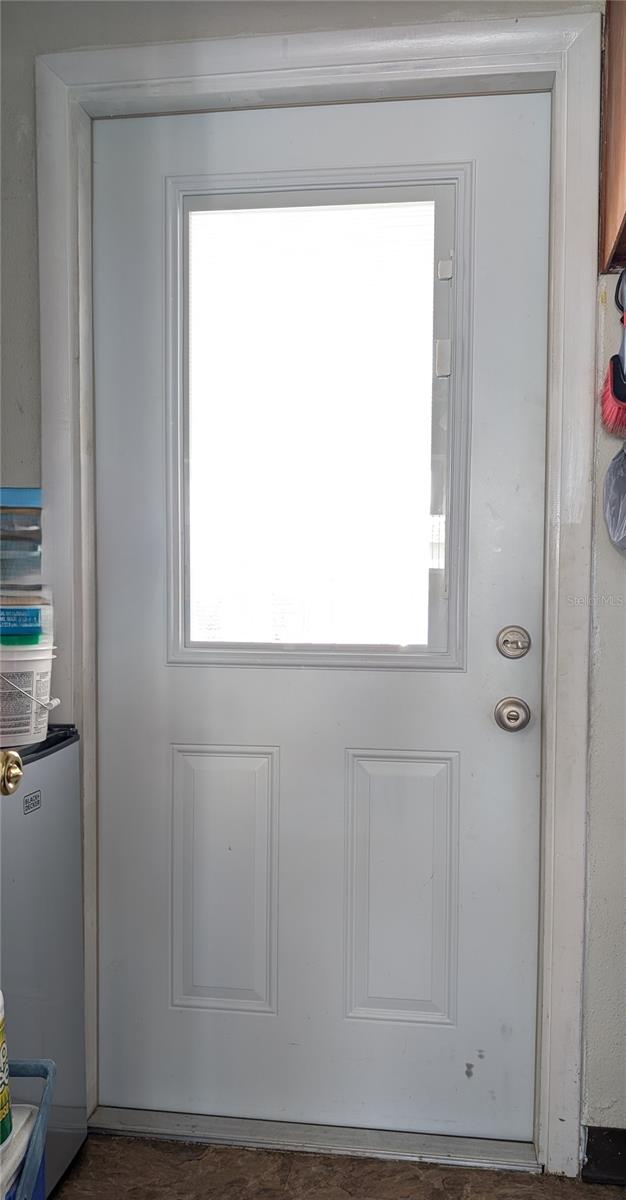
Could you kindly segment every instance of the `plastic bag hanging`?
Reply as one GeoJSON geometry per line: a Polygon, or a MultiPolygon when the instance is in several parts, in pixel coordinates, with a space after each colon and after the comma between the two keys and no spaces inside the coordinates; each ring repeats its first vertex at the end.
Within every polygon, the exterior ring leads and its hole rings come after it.
{"type": "Polygon", "coordinates": [[[604,511],[607,528],[611,541],[622,553],[626,554],[626,442],[608,466],[604,487],[604,511]]]}

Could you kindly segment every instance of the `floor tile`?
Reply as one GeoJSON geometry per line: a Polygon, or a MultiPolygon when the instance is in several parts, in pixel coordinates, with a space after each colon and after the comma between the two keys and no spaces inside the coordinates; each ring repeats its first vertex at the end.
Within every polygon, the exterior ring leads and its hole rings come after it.
{"type": "Polygon", "coordinates": [[[216,1200],[426,1200],[614,1200],[625,1200],[623,1188],[596,1188],[556,1177],[442,1167],[437,1165],[288,1152],[282,1152],[119,1137],[90,1136],[82,1153],[56,1192],[53,1200],[216,1200]]]}

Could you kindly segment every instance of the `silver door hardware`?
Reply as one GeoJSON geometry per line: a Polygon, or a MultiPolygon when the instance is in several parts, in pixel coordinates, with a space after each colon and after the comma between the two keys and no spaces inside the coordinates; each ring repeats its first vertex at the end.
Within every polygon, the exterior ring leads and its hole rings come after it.
{"type": "Polygon", "coordinates": [[[508,658],[515,659],[525,656],[528,652],[531,646],[531,639],[529,634],[523,627],[515,626],[507,626],[500,630],[496,639],[496,644],[497,648],[502,655],[508,658]]]}
{"type": "Polygon", "coordinates": [[[446,260],[439,260],[438,265],[438,278],[440,281],[452,279],[453,275],[453,259],[448,259],[446,260]]]}
{"type": "Polygon", "coordinates": [[[528,725],[531,715],[530,709],[524,700],[514,697],[508,697],[500,700],[494,710],[495,720],[499,727],[507,731],[517,731],[523,729],[528,725]]]}

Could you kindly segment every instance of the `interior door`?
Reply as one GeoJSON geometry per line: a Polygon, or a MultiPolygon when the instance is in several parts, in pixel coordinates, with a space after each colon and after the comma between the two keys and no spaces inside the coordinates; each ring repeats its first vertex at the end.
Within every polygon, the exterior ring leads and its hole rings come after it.
{"type": "Polygon", "coordinates": [[[541,625],[550,98],[538,94],[233,112],[97,122],[94,147],[94,271],[98,541],[100,898],[100,1102],[105,1105],[525,1140],[532,1136],[537,965],[541,625]],[[511,695],[527,702],[532,718],[525,728],[522,711],[501,729],[493,718],[496,702],[511,695]],[[510,624],[528,630],[531,647],[517,657],[516,636],[499,652],[495,635],[510,624]]]}

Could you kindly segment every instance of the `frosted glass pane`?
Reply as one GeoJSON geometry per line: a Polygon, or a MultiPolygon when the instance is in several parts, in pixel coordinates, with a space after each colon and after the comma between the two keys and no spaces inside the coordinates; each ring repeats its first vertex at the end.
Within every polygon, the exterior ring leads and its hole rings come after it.
{"type": "Polygon", "coordinates": [[[428,643],[429,569],[441,564],[440,525],[431,518],[431,435],[433,317],[434,201],[190,212],[189,216],[188,325],[189,633],[192,642],[402,646],[428,643]]]}

